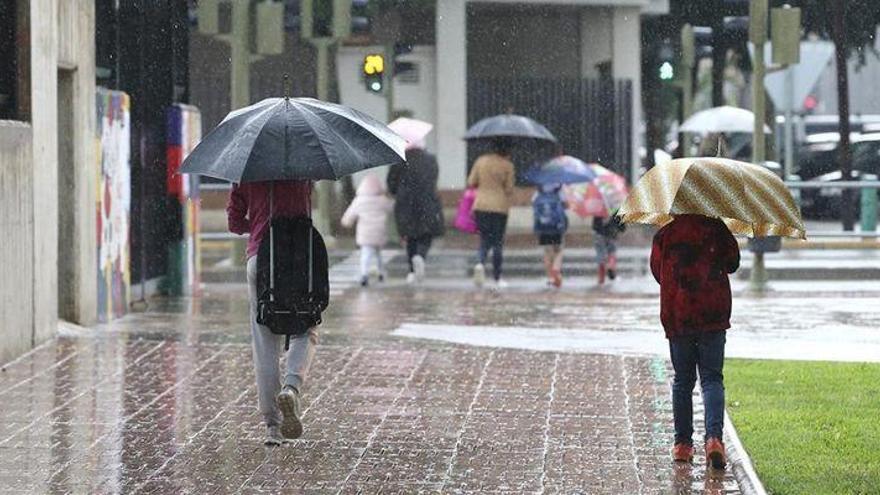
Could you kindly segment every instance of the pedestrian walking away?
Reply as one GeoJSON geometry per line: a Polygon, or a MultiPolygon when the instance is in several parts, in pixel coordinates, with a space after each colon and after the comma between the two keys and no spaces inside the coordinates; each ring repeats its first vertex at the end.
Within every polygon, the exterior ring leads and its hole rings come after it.
{"type": "Polygon", "coordinates": [[[544,263],[548,284],[557,288],[562,286],[562,268],[564,241],[564,237],[568,227],[568,220],[566,213],[568,205],[562,190],[562,184],[546,184],[539,186],[532,199],[534,222],[534,231],[538,239],[539,245],[544,247],[544,263]]]}
{"type": "Polygon", "coordinates": [[[468,186],[476,189],[476,198],[473,206],[480,236],[480,245],[478,253],[478,262],[474,269],[474,281],[477,286],[482,286],[485,280],[485,266],[490,252],[492,253],[493,277],[497,288],[502,288],[507,285],[502,279],[503,247],[511,199],[514,191],[515,177],[514,166],[510,158],[511,140],[504,138],[497,138],[492,141],[492,151],[479,157],[474,163],[468,179],[468,186]]]}
{"type": "Polygon", "coordinates": [[[372,173],[364,176],[358,188],[356,196],[343,215],[340,223],[347,228],[356,225],[356,242],[360,249],[361,257],[361,274],[360,283],[364,287],[369,286],[369,277],[371,266],[375,263],[379,282],[384,281],[385,275],[381,252],[381,248],[387,243],[387,219],[393,207],[393,201],[385,195],[385,190],[379,178],[372,173]]]}
{"type": "Polygon", "coordinates": [[[693,411],[692,396],[698,371],[705,405],[705,449],[707,461],[714,469],[723,469],[726,463],[726,455],[722,440],[725,402],[723,378],[723,371],[726,330],[730,327],[731,293],[728,276],[739,268],[740,256],[737,242],[722,220],[698,215],[680,215],[658,231],[653,240],[650,262],[652,274],[661,287],[661,320],[669,345],[674,374],[672,393],[675,436],[673,447],[674,461],[691,462],[693,457],[693,411]]]}
{"type": "Polygon", "coordinates": [[[407,163],[391,167],[387,181],[389,193],[395,197],[394,215],[398,232],[406,246],[409,269],[407,283],[422,282],[425,277],[425,267],[428,254],[434,239],[444,234],[445,226],[441,202],[437,192],[437,185],[439,170],[435,156],[423,149],[420,142],[409,144],[406,154],[407,163]]]}
{"type": "Polygon", "coordinates": [[[306,181],[277,181],[273,182],[255,182],[232,186],[227,206],[228,227],[230,231],[237,234],[250,234],[247,246],[247,276],[253,356],[258,396],[259,409],[267,428],[266,445],[279,445],[285,439],[297,438],[303,433],[300,417],[300,395],[306,382],[318,340],[317,328],[313,328],[292,338],[287,353],[283,384],[279,362],[284,336],[273,333],[268,326],[257,324],[257,307],[259,294],[257,284],[257,253],[263,239],[267,237],[273,217],[308,217],[310,213],[311,182],[306,181]]]}
{"type": "Polygon", "coordinates": [[[598,266],[598,283],[600,286],[604,284],[606,276],[613,281],[616,278],[617,272],[616,241],[619,234],[625,230],[625,226],[616,215],[613,213],[606,217],[597,216],[593,218],[592,229],[594,233],[594,246],[596,253],[596,259],[598,266]]]}

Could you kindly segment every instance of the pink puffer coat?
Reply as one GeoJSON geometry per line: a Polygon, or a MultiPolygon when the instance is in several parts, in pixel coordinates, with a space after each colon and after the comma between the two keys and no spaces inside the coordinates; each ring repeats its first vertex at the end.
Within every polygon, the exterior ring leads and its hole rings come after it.
{"type": "Polygon", "coordinates": [[[355,198],[342,217],[341,222],[343,226],[350,227],[356,223],[356,243],[360,246],[375,246],[380,247],[385,245],[387,241],[387,218],[393,208],[393,201],[385,195],[384,187],[377,176],[370,174],[362,179],[355,198]]]}

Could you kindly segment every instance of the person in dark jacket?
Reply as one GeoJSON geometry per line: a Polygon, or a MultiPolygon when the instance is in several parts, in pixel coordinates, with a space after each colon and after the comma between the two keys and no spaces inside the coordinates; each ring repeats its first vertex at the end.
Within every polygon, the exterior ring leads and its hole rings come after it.
{"type": "Polygon", "coordinates": [[[657,232],[653,241],[650,263],[652,274],[661,287],[661,320],[669,343],[671,359],[675,373],[672,390],[675,436],[673,455],[675,461],[690,462],[693,457],[693,417],[692,394],[698,370],[705,404],[705,445],[707,462],[717,469],[722,469],[726,462],[722,435],[724,408],[723,366],[726,331],[730,326],[731,294],[728,276],[739,268],[740,256],[737,241],[722,221],[699,215],[680,215],[657,232]]]}
{"type": "Polygon", "coordinates": [[[593,218],[592,228],[594,233],[594,245],[597,258],[598,269],[597,273],[598,277],[598,285],[604,285],[606,273],[612,281],[616,278],[617,263],[616,252],[616,241],[619,234],[625,230],[625,226],[614,213],[606,217],[601,217],[597,216],[593,218]]]}
{"type": "Polygon", "coordinates": [[[394,211],[398,233],[405,241],[410,271],[407,277],[407,283],[422,282],[425,276],[425,262],[434,238],[444,235],[444,222],[441,202],[437,193],[438,167],[436,157],[419,146],[411,146],[406,152],[407,163],[391,166],[387,180],[388,191],[396,199],[394,211]]]}

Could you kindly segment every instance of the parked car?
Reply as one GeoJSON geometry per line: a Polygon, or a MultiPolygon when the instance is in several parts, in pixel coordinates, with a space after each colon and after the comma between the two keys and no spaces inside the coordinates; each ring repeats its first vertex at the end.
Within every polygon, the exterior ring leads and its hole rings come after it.
{"type": "MultiPolygon", "coordinates": [[[[842,188],[832,187],[833,183],[842,180],[838,157],[838,148],[839,135],[835,133],[812,134],[801,148],[798,155],[798,168],[800,177],[806,181],[819,181],[829,183],[829,187],[804,189],[801,192],[801,205],[804,216],[812,218],[838,219],[842,208],[842,188]]],[[[880,166],[880,132],[864,133],[851,133],[851,159],[853,180],[859,180],[865,174],[876,175],[880,166]]],[[[859,195],[856,191],[852,196],[854,212],[859,212],[859,195]]]]}

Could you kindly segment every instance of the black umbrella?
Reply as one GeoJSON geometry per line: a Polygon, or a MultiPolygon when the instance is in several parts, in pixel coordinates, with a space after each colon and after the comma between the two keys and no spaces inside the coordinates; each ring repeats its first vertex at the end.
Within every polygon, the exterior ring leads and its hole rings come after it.
{"type": "Polygon", "coordinates": [[[347,107],[308,98],[269,98],[250,106],[232,112],[213,130],[207,135],[182,164],[179,172],[204,175],[237,183],[276,180],[333,180],[373,167],[404,163],[406,141],[383,124],[367,115],[347,107]]]}
{"type": "Polygon", "coordinates": [[[557,139],[546,127],[530,118],[524,116],[512,114],[502,114],[480,120],[469,128],[464,137],[465,140],[500,138],[529,138],[557,143],[557,139]]]}

